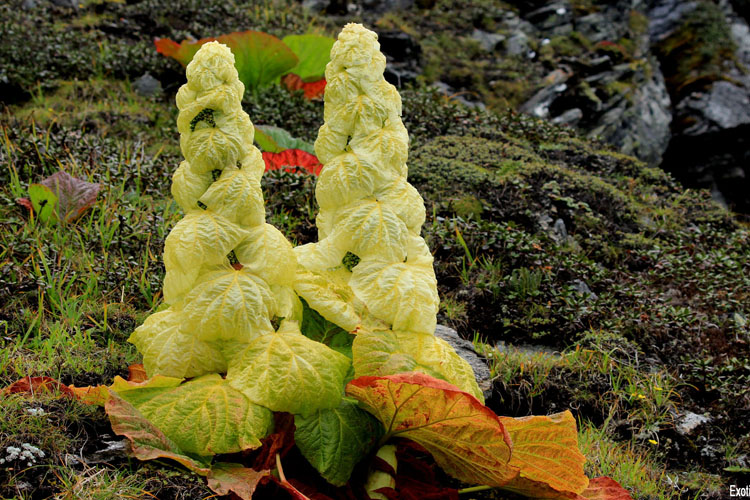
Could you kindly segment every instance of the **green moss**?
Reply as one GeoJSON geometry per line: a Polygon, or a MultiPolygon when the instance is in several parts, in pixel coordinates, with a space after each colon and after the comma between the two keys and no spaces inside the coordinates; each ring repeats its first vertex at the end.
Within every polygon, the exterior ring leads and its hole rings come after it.
{"type": "Polygon", "coordinates": [[[673,96],[681,96],[694,91],[700,91],[715,81],[722,79],[728,65],[736,63],[735,55],[736,47],[731,35],[731,30],[720,8],[711,1],[701,1],[685,18],[684,24],[669,37],[658,44],[655,48],[659,57],[668,87],[673,96]]]}

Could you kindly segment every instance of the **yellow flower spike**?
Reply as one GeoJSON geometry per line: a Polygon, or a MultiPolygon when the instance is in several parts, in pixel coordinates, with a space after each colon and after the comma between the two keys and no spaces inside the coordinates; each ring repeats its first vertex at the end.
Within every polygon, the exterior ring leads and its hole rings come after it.
{"type": "Polygon", "coordinates": [[[151,316],[129,338],[144,356],[144,363],[148,376],[195,377],[208,373],[225,372],[246,345],[262,336],[274,333],[273,320],[278,317],[299,320],[301,305],[291,286],[296,274],[296,260],[291,245],[279,231],[265,223],[264,203],[260,185],[264,164],[261,153],[252,145],[254,130],[249,117],[241,108],[244,85],[239,81],[233,55],[227,47],[217,42],[209,42],[202,46],[187,68],[187,83],[179,89],[176,100],[180,112],[177,119],[181,148],[185,158],[173,175],[172,194],[185,213],[166,238],[164,254],[165,269],[164,296],[169,308],[151,316]]]}
{"type": "Polygon", "coordinates": [[[316,155],[324,165],[316,186],[316,198],[321,209],[316,219],[319,241],[295,248],[299,264],[306,272],[298,274],[294,289],[323,317],[347,330],[358,332],[353,346],[355,375],[385,375],[402,371],[421,371],[444,379],[482,399],[469,365],[434,336],[439,300],[432,256],[420,233],[425,217],[424,201],[414,187],[407,182],[408,134],[401,120],[401,99],[396,88],[384,80],[385,58],[380,51],[376,33],[351,22],[344,27],[331,51],[331,60],[326,69],[324,122],[315,144],[316,155]],[[430,352],[430,357],[408,351],[418,341],[422,352],[430,352]]]}

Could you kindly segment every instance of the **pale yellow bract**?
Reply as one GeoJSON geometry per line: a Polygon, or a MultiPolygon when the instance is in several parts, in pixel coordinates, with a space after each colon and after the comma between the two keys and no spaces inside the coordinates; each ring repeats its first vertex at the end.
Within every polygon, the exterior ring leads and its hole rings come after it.
{"type": "MultiPolygon", "coordinates": [[[[244,89],[234,66],[234,56],[227,47],[217,42],[204,43],[187,68],[187,82],[176,95],[181,150],[186,158],[173,175],[172,194],[185,214],[166,238],[164,253],[165,269],[164,298],[168,308],[149,317],[129,338],[143,355],[144,366],[149,377],[160,376],[190,378],[227,372],[226,382],[256,406],[277,411],[289,411],[302,414],[338,406],[350,359],[301,334],[302,305],[292,286],[298,273],[292,245],[276,228],[266,223],[260,181],[266,166],[253,141],[254,127],[240,105],[244,89]],[[266,378],[274,373],[267,390],[255,383],[266,378]],[[230,261],[230,254],[237,260],[234,266],[230,261]]],[[[156,421],[166,422],[167,415],[153,414],[156,421]]],[[[259,424],[257,429],[261,438],[266,429],[259,424]]],[[[233,452],[237,442],[223,450],[233,452]]],[[[198,387],[193,380],[186,385],[198,387]]]]}
{"type": "Polygon", "coordinates": [[[334,45],[326,72],[324,124],[315,143],[316,154],[324,165],[316,186],[316,198],[321,209],[316,219],[320,241],[295,248],[298,261],[305,272],[298,272],[294,290],[328,320],[357,334],[354,344],[355,375],[389,375],[402,368],[423,371],[442,378],[483,399],[467,363],[434,336],[439,300],[432,256],[420,234],[425,218],[424,202],[418,192],[407,181],[408,134],[401,120],[401,99],[396,88],[384,80],[385,56],[380,52],[376,34],[358,24],[346,24],[334,45]],[[422,354],[411,353],[419,358],[398,363],[400,346],[418,346],[422,354]],[[375,348],[379,337],[395,338],[392,329],[397,330],[400,343],[389,343],[390,349],[375,348]],[[419,342],[408,342],[409,335],[419,342]]]}

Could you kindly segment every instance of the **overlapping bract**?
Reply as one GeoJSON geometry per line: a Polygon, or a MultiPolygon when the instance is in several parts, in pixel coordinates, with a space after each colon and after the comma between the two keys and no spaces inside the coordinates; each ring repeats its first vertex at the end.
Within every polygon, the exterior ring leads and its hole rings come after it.
{"type": "Polygon", "coordinates": [[[173,176],[172,194],[185,213],[165,240],[164,261],[165,265],[164,296],[167,308],[149,317],[129,338],[143,354],[147,375],[173,377],[178,382],[183,378],[201,377],[178,386],[168,396],[149,398],[145,388],[120,386],[135,407],[183,449],[199,455],[234,452],[256,447],[269,428],[271,410],[307,414],[339,405],[350,364],[349,358],[303,336],[299,328],[303,308],[292,286],[296,276],[296,259],[291,245],[276,228],[266,223],[260,180],[266,166],[259,151],[253,145],[254,126],[240,104],[245,87],[238,79],[231,50],[215,41],[204,44],[187,67],[188,82],[177,93],[179,142],[185,158],[173,176]],[[195,441],[198,431],[183,432],[201,422],[212,428],[221,425],[223,439],[216,442],[195,441]],[[257,422],[251,426],[233,419],[233,412],[246,406],[257,422]],[[189,422],[182,426],[173,415],[188,396],[197,403],[180,411],[189,422]],[[214,394],[216,401],[197,402],[214,394]]]}
{"type": "Polygon", "coordinates": [[[357,374],[391,374],[408,369],[429,372],[481,397],[467,364],[450,349],[443,349],[434,336],[439,301],[432,256],[419,232],[425,219],[424,202],[419,194],[407,181],[408,134],[401,120],[401,99],[396,89],[383,78],[386,59],[379,50],[376,34],[357,24],[347,24],[331,50],[331,60],[326,69],[325,120],[315,144],[316,155],[324,164],[315,190],[320,209],[317,219],[319,242],[298,247],[295,252],[304,271],[299,273],[294,288],[310,305],[328,320],[359,335],[355,341],[354,363],[357,374]],[[435,353],[434,360],[424,353],[419,362],[383,363],[371,372],[373,359],[358,359],[358,353],[371,351],[357,347],[358,342],[371,342],[373,337],[394,338],[394,330],[403,342],[391,345],[389,353],[397,358],[400,345],[409,345],[408,336],[414,336],[425,353],[435,353]],[[369,366],[364,371],[356,367],[361,363],[369,366]]]}

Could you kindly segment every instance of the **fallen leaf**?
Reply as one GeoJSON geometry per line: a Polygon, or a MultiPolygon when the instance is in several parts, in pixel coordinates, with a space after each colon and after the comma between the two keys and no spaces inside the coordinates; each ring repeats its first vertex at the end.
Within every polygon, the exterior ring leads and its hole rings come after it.
{"type": "Polygon", "coordinates": [[[220,462],[213,465],[207,476],[207,484],[209,488],[219,495],[228,495],[232,493],[243,500],[251,500],[256,489],[261,480],[271,474],[269,469],[258,471],[234,463],[220,462]]]}
{"type": "Polygon", "coordinates": [[[130,440],[131,450],[134,456],[141,460],[149,460],[161,458],[169,458],[178,462],[200,475],[206,476],[210,471],[210,458],[190,456],[181,449],[153,424],[149,421],[132,405],[113,392],[110,392],[110,397],[105,406],[105,410],[109,417],[113,430],[116,434],[125,436],[130,440]]]}
{"type": "Polygon", "coordinates": [[[88,182],[71,176],[63,171],[59,171],[35,185],[30,186],[30,196],[35,211],[39,211],[39,217],[45,220],[42,216],[45,212],[47,206],[53,206],[53,210],[57,219],[66,222],[72,222],[81,216],[96,200],[101,184],[88,182]],[[32,192],[31,188],[35,186],[44,186],[56,199],[56,205],[47,198],[39,198],[48,200],[44,207],[38,207],[35,198],[43,196],[42,191],[32,192]]]}
{"type": "Polygon", "coordinates": [[[630,493],[622,487],[619,483],[608,477],[598,477],[590,480],[587,488],[579,495],[587,500],[632,500],[630,493]]]}
{"type": "Polygon", "coordinates": [[[48,394],[56,392],[66,396],[75,397],[75,393],[66,385],[50,377],[45,376],[35,377],[27,376],[13,383],[2,391],[3,395],[11,394],[24,393],[32,395],[42,393],[48,394]]]}

